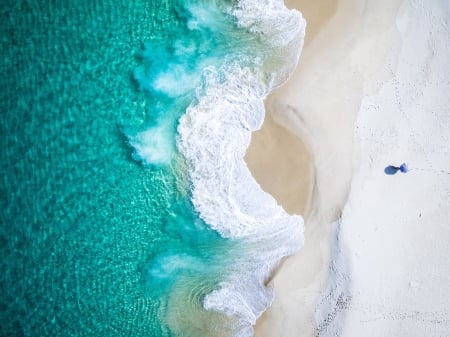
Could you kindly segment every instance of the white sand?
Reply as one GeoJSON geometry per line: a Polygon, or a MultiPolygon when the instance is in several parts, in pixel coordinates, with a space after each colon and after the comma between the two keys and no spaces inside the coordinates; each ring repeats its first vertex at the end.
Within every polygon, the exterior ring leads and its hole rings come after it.
{"type": "Polygon", "coordinates": [[[297,70],[288,84],[269,98],[266,104],[273,119],[301,137],[313,154],[315,171],[314,189],[311,206],[306,221],[306,242],[300,253],[287,260],[275,278],[276,298],[273,305],[258,322],[255,331],[255,336],[443,336],[450,331],[450,169],[449,146],[450,129],[449,2],[444,0],[410,1],[400,7],[401,0],[320,0],[316,1],[292,0],[287,4],[304,10],[312,37],[308,38],[297,70]],[[386,176],[383,172],[385,166],[407,161],[413,170],[405,175],[386,176]],[[331,224],[344,209],[343,217],[332,233],[331,224]],[[352,189],[347,203],[350,182],[352,189]]]}
{"type": "Polygon", "coordinates": [[[397,27],[401,33],[403,44],[393,78],[383,83],[381,90],[371,96],[365,96],[358,117],[356,137],[359,141],[360,159],[356,166],[350,195],[341,219],[336,226],[335,252],[333,256],[335,271],[331,276],[326,299],[317,316],[323,336],[425,336],[429,337],[450,336],[450,25],[450,2],[445,0],[405,1],[397,18],[397,27]],[[383,172],[386,165],[409,163],[410,173],[387,176],[383,172]]]}

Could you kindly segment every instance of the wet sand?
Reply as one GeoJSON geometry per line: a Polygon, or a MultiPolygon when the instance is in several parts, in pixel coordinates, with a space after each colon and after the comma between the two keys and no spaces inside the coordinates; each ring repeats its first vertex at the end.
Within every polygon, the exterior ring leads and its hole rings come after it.
{"type": "Polygon", "coordinates": [[[246,154],[245,160],[254,177],[264,190],[272,195],[283,207],[288,214],[299,214],[304,216],[308,214],[312,194],[313,182],[313,168],[311,154],[301,139],[279,124],[275,123],[269,112],[266,116],[262,127],[259,131],[252,133],[252,138],[251,145],[246,154]]]}

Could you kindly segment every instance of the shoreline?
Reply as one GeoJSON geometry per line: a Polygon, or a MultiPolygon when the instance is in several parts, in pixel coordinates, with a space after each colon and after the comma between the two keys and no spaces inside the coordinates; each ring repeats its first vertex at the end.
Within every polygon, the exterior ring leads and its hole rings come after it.
{"type": "MultiPolygon", "coordinates": [[[[354,132],[358,113],[364,95],[378,90],[382,81],[391,78],[391,71],[382,67],[387,58],[395,67],[396,58],[401,42],[395,27],[395,17],[402,0],[397,0],[386,3],[377,3],[372,1],[342,0],[322,0],[313,4],[306,0],[286,0],[286,6],[300,10],[307,21],[305,44],[297,67],[288,82],[269,96],[266,101],[266,112],[269,121],[281,126],[277,131],[287,130],[298,138],[310,152],[309,158],[312,172],[309,177],[311,189],[303,194],[309,193],[307,207],[303,206],[305,222],[305,245],[296,255],[289,258],[282,264],[274,277],[275,298],[273,304],[255,324],[255,337],[281,336],[312,336],[318,331],[314,316],[328,282],[332,243],[332,224],[339,216],[347,200],[355,164],[358,160],[354,150],[354,132]],[[392,50],[386,50],[389,42],[392,50]],[[377,22],[373,24],[373,17],[377,18],[377,22]]],[[[263,189],[271,193],[265,186],[268,182],[258,178],[259,173],[249,165],[250,170],[263,189]]],[[[291,168],[292,175],[287,183],[305,178],[295,174],[295,168],[291,168]]],[[[273,195],[282,206],[285,201],[283,197],[273,195]]],[[[266,167],[266,177],[277,172],[266,167]]],[[[247,151],[248,155],[254,150],[253,137],[252,143],[247,151]]]]}
{"type": "MultiPolygon", "coordinates": [[[[306,222],[311,209],[311,205],[313,197],[315,181],[313,153],[308,145],[308,140],[301,128],[291,129],[289,123],[285,124],[277,119],[279,114],[270,102],[277,97],[277,93],[293,81],[294,74],[292,74],[290,79],[280,88],[267,97],[265,102],[266,116],[261,129],[252,133],[252,139],[244,159],[255,180],[259,183],[264,191],[272,195],[283,208],[290,214],[297,214],[302,216],[306,222]],[[283,194],[281,187],[288,189],[291,193],[283,194]],[[275,165],[268,162],[276,155],[275,165]],[[293,189],[297,190],[297,198],[293,194],[293,189]],[[281,178],[279,174],[280,170],[284,171],[281,178]],[[274,179],[279,186],[274,186],[273,178],[274,179]],[[287,162],[287,158],[292,160],[295,162],[287,162]],[[299,156],[293,159],[295,155],[299,156]]],[[[323,6],[318,6],[307,0],[284,0],[286,7],[300,11],[307,20],[306,34],[300,60],[294,73],[298,70],[304,51],[334,14],[337,8],[338,0],[321,0],[323,6]]]]}

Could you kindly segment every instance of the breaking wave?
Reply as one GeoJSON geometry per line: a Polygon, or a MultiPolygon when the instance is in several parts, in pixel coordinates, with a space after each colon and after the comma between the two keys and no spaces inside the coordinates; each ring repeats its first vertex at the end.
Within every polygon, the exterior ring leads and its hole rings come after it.
{"type": "Polygon", "coordinates": [[[192,185],[192,201],[201,218],[224,237],[242,239],[247,247],[247,255],[239,259],[219,288],[206,296],[203,302],[204,309],[218,311],[234,318],[236,335],[241,336],[251,336],[256,320],[271,303],[273,298],[272,288],[267,284],[274,269],[280,262],[282,258],[294,254],[303,244],[303,221],[300,216],[288,215],[273,197],[263,191],[250,173],[243,159],[250,142],[251,132],[260,129],[265,114],[263,100],[272,90],[283,83],[295,67],[302,46],[305,25],[299,13],[286,9],[281,1],[240,1],[229,12],[237,18],[239,25],[251,31],[265,41],[270,55],[261,66],[243,66],[241,62],[232,61],[219,67],[210,66],[203,70],[201,87],[197,90],[196,101],[189,106],[186,112],[180,119],[178,129],[179,137],[176,145],[187,161],[189,174],[192,185]]]}
{"type": "MultiPolygon", "coordinates": [[[[223,237],[238,241],[242,253],[236,255],[218,285],[199,299],[204,309],[226,315],[233,324],[232,330],[235,336],[252,336],[255,321],[272,302],[273,292],[270,282],[271,275],[284,257],[294,254],[303,244],[303,219],[296,215],[288,215],[272,196],[264,192],[252,176],[243,158],[250,142],[252,132],[261,128],[265,113],[263,101],[273,90],[283,84],[295,68],[303,45],[305,23],[299,12],[287,9],[281,0],[244,0],[225,2],[217,0],[182,6],[178,15],[187,18],[185,30],[174,35],[175,39],[169,48],[148,44],[145,49],[143,66],[136,68],[134,76],[142,89],[171,98],[176,98],[188,103],[178,112],[182,103],[173,105],[173,111],[158,112],[152,127],[129,136],[129,142],[135,148],[134,158],[150,165],[170,165],[179,154],[184,158],[190,183],[191,201],[200,218],[223,237]],[[176,145],[170,137],[178,122],[176,145]],[[221,17],[232,18],[233,30],[221,17]],[[160,60],[165,60],[165,64],[155,67],[160,60]]],[[[149,272],[154,277],[166,276],[189,265],[192,261],[183,254],[170,259],[170,266],[149,272]]],[[[168,263],[166,258],[160,261],[168,263]]]]}

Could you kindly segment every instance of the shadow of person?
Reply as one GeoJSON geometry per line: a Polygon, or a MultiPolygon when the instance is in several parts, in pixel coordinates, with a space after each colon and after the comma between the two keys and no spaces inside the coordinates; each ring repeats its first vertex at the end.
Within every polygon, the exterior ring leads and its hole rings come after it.
{"type": "Polygon", "coordinates": [[[397,173],[398,172],[400,168],[395,166],[390,165],[388,166],[384,169],[385,174],[389,175],[393,175],[397,173]]]}

